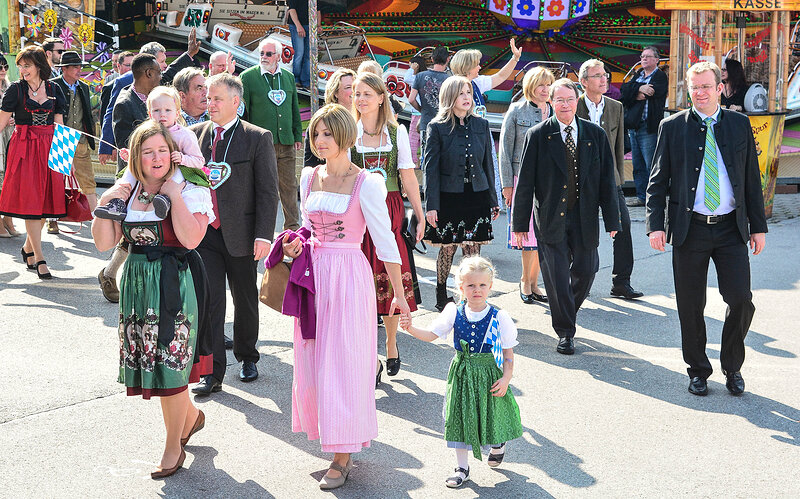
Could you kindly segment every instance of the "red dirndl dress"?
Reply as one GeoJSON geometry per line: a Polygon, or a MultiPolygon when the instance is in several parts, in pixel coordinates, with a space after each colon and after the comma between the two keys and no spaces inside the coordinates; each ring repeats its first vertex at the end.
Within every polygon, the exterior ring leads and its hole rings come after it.
{"type": "Polygon", "coordinates": [[[11,84],[3,96],[2,111],[14,113],[15,127],[9,146],[7,157],[6,171],[0,198],[0,214],[25,219],[59,218],[66,215],[65,186],[65,176],[48,168],[47,163],[54,132],[54,118],[57,113],[63,115],[66,111],[66,100],[59,86],[48,81],[44,83],[48,99],[41,105],[28,97],[28,84],[22,80],[11,84]]]}

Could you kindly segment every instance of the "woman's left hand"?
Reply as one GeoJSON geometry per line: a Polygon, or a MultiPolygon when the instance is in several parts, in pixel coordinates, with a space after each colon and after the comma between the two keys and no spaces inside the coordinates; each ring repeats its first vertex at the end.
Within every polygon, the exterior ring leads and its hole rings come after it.
{"type": "Polygon", "coordinates": [[[500,212],[500,208],[498,207],[493,207],[491,212],[492,220],[496,220],[499,216],[500,212]]]}
{"type": "Polygon", "coordinates": [[[502,397],[506,394],[510,380],[503,376],[493,384],[490,388],[490,390],[494,396],[498,397],[502,397]]]}
{"type": "Polygon", "coordinates": [[[177,183],[171,179],[167,179],[162,186],[159,192],[167,196],[171,199],[175,199],[181,196],[182,190],[185,185],[185,182],[177,183]]]}
{"type": "Polygon", "coordinates": [[[389,316],[393,316],[396,309],[402,317],[402,315],[410,316],[410,308],[405,298],[401,295],[395,294],[390,306],[389,316]]]}
{"type": "Polygon", "coordinates": [[[417,243],[423,239],[425,230],[425,223],[423,222],[424,218],[424,217],[420,220],[418,216],[418,221],[416,233],[416,241],[417,243]]]}

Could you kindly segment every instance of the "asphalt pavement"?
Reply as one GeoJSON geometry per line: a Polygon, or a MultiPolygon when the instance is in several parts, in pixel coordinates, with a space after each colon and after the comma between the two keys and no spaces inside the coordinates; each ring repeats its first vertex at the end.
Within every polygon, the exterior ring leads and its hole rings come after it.
{"type": "MultiPolygon", "coordinates": [[[[162,456],[164,432],[159,403],[126,396],[118,382],[117,305],[104,301],[95,277],[110,254],[96,251],[86,226],[78,234],[44,235],[44,251],[55,280],[42,282],[22,265],[19,250],[23,239],[0,239],[0,465],[0,497],[293,497],[393,498],[410,497],[800,497],[800,337],[796,334],[800,316],[800,195],[778,195],[764,253],[751,258],[755,316],[746,340],[745,395],[735,398],[726,391],[718,359],[725,307],[718,292],[714,268],[710,269],[707,307],[708,351],[714,368],[708,397],[691,396],[681,352],[670,256],[650,249],[644,232],[643,208],[631,209],[636,259],[632,284],[646,294],[638,301],[611,298],[611,239],[601,237],[600,266],[590,297],[579,312],[575,356],[558,355],[547,306],[523,304],[518,297],[519,253],[505,249],[505,214],[495,224],[496,241],[483,249],[499,270],[490,301],[511,314],[520,330],[512,389],[520,406],[524,435],[508,445],[505,462],[495,470],[471,458],[471,481],[458,491],[443,485],[455,466],[454,454],[443,443],[442,405],[452,346],[446,342],[424,343],[402,332],[398,339],[403,369],[376,389],[379,435],[371,447],[355,455],[355,466],[345,487],[327,493],[316,486],[332,457],[320,451],[319,442],[291,432],[292,320],[260,305],[259,380],[241,384],[232,352],[223,391],[195,402],[206,413],[206,427],[191,439],[184,468],[168,480],[152,481],[149,474],[162,456]]],[[[415,322],[425,325],[434,318],[435,249],[416,259],[424,298],[415,322]]],[[[232,335],[232,305],[229,298],[226,332],[232,335]]],[[[384,332],[379,330],[379,351],[382,356],[384,332]]]]}

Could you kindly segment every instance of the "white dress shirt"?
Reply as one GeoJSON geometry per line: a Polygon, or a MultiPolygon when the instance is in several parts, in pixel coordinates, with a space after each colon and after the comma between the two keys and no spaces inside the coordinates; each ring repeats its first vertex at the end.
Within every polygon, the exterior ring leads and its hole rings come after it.
{"type": "Polygon", "coordinates": [[[601,95],[599,104],[595,104],[594,102],[590,100],[588,96],[585,96],[584,101],[587,107],[590,121],[598,126],[602,126],[601,121],[604,109],[604,105],[605,101],[601,95]]]}
{"type": "MultiPolygon", "coordinates": [[[[712,213],[705,205],[705,173],[704,164],[701,158],[699,176],[695,194],[695,199],[693,211],[705,215],[723,215],[732,212],[735,208],[735,200],[733,194],[733,190],[715,134],[717,165],[719,175],[720,197],[720,204],[712,213]]],[[[712,125],[718,122],[721,107],[717,106],[717,110],[711,117],[713,121],[712,125]]],[[[693,106],[693,110],[700,117],[701,121],[705,120],[708,116],[702,113],[693,106]]]]}
{"type": "Polygon", "coordinates": [[[559,124],[562,141],[566,144],[566,132],[565,130],[566,126],[571,126],[572,128],[570,133],[577,150],[577,121],[575,117],[573,117],[572,121],[569,125],[566,125],[557,119],[558,124],[559,124]]]}

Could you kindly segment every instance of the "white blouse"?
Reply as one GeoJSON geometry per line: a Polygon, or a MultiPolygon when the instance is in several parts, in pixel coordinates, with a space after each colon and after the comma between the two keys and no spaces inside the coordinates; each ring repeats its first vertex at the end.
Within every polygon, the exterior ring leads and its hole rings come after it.
{"type": "MultiPolygon", "coordinates": [[[[398,144],[398,154],[397,158],[398,164],[398,169],[412,169],[416,167],[415,163],[413,162],[408,132],[404,125],[399,124],[397,128],[397,132],[396,136],[398,144]]],[[[387,125],[383,129],[383,138],[382,143],[385,142],[384,146],[374,147],[363,146],[362,142],[364,131],[362,123],[360,119],[357,123],[357,130],[356,151],[362,154],[380,152],[391,152],[393,147],[387,125]]],[[[356,165],[362,168],[363,165],[356,165]]],[[[348,150],[348,156],[350,155],[348,150]]]]}
{"type": "MultiPolygon", "coordinates": [[[[394,234],[391,230],[391,224],[386,201],[387,192],[383,178],[379,173],[368,173],[362,183],[359,193],[359,203],[372,239],[376,247],[379,259],[386,263],[402,263],[394,234]]],[[[311,224],[308,217],[308,213],[316,211],[325,211],[337,214],[343,214],[347,209],[351,195],[324,191],[313,191],[308,193],[308,182],[315,168],[305,167],[301,175],[301,203],[303,226],[311,231],[311,224]]]]}
{"type": "MultiPolygon", "coordinates": [[[[182,197],[190,212],[204,214],[209,217],[208,223],[210,224],[216,219],[213,210],[213,206],[209,188],[198,186],[187,181],[182,191],[182,197]]],[[[153,210],[135,210],[131,209],[133,201],[135,197],[135,190],[128,201],[128,209],[125,221],[132,222],[160,221],[153,210]]],[[[186,181],[178,168],[172,178],[175,183],[180,183],[186,181]]],[[[137,187],[135,183],[133,187],[137,187]]]]}
{"type": "MultiPolygon", "coordinates": [[[[457,305],[451,302],[447,304],[443,310],[430,326],[430,330],[440,338],[447,338],[453,329],[457,313],[457,305]]],[[[499,310],[497,314],[501,346],[503,349],[512,348],[518,345],[517,336],[517,329],[513,321],[507,312],[499,310]]],[[[465,315],[470,322],[476,322],[482,320],[489,312],[490,308],[488,304],[485,308],[478,312],[471,311],[468,306],[465,306],[465,315]]]]}

